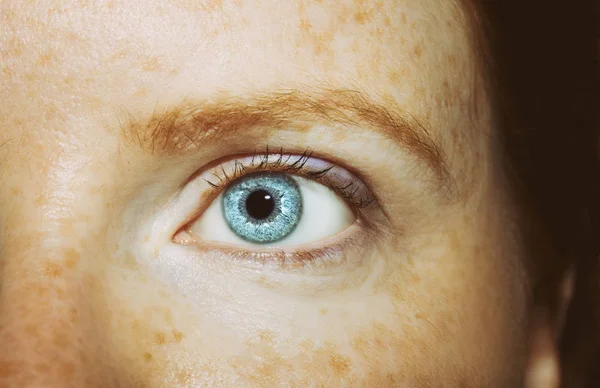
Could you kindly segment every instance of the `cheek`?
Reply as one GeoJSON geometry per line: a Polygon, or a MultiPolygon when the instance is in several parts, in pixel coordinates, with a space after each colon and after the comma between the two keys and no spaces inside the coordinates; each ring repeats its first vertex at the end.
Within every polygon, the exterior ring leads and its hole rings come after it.
{"type": "Polygon", "coordinates": [[[0,343],[10,351],[0,352],[0,386],[6,378],[14,383],[19,381],[40,382],[38,375],[55,379],[52,381],[82,381],[99,372],[92,361],[93,355],[90,339],[94,337],[94,329],[91,324],[91,310],[87,303],[82,280],[84,271],[81,251],[71,248],[52,247],[47,238],[41,234],[30,233],[23,237],[15,236],[2,248],[2,278],[0,284],[0,343]]]}
{"type": "Polygon", "coordinates": [[[471,218],[465,217],[458,222],[448,219],[440,230],[417,239],[411,243],[405,257],[400,258],[400,265],[380,286],[392,299],[397,311],[396,322],[403,326],[408,322],[413,349],[418,349],[412,366],[418,368],[421,363],[432,360],[426,364],[437,367],[427,370],[432,373],[429,377],[442,376],[459,381],[479,382],[473,386],[517,386],[525,352],[526,300],[523,271],[520,266],[521,258],[505,233],[496,233],[495,228],[499,221],[467,222],[471,218]],[[484,379],[494,376],[490,382],[484,379]]]}
{"type": "MultiPolygon", "coordinates": [[[[275,385],[292,382],[301,386],[311,386],[316,376],[327,386],[397,386],[405,383],[415,387],[428,386],[443,379],[451,386],[494,386],[502,380],[509,385],[517,381],[520,368],[522,312],[517,282],[511,280],[513,274],[502,258],[503,252],[492,249],[494,241],[475,241],[465,226],[460,233],[441,233],[410,244],[410,248],[394,247],[379,250],[374,260],[384,263],[373,280],[352,296],[304,303],[294,299],[280,300],[280,305],[273,304],[266,324],[257,325],[261,309],[234,324],[217,324],[214,317],[203,315],[201,305],[189,305],[178,295],[136,271],[116,268],[106,273],[105,286],[96,301],[104,345],[120,374],[139,381],[151,380],[158,384],[178,385],[225,382],[232,385],[275,385]],[[295,306],[285,319],[281,316],[290,304],[295,306]]],[[[219,315],[235,308],[235,302],[223,299],[219,315]]]]}

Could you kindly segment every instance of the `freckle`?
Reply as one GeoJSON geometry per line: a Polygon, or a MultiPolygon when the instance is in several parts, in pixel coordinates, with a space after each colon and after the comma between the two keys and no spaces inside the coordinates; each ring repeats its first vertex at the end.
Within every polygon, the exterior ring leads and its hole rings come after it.
{"type": "Polygon", "coordinates": [[[164,333],[162,332],[156,332],[154,335],[154,340],[156,344],[161,345],[166,343],[166,338],[164,333]]]}
{"type": "Polygon", "coordinates": [[[58,300],[64,299],[65,295],[66,295],[66,291],[62,288],[61,287],[60,287],[53,288],[58,300]]]}
{"type": "Polygon", "coordinates": [[[63,79],[63,83],[68,86],[71,87],[75,85],[75,79],[72,77],[66,77],[63,79]]]}
{"type": "Polygon", "coordinates": [[[137,89],[134,94],[135,97],[145,97],[149,95],[149,92],[147,88],[141,87],[137,89]]]}
{"type": "Polygon", "coordinates": [[[79,319],[79,312],[76,307],[72,307],[70,311],[70,321],[74,323],[75,321],[76,323],[79,319]]]}
{"type": "Polygon", "coordinates": [[[189,370],[182,370],[178,371],[177,376],[178,383],[184,385],[184,384],[188,384],[190,383],[193,376],[191,371],[189,370]]]}
{"type": "Polygon", "coordinates": [[[202,3],[202,6],[205,10],[210,11],[216,11],[221,9],[223,4],[223,0],[207,0],[202,3]]]}
{"type": "Polygon", "coordinates": [[[389,72],[388,77],[392,83],[393,84],[399,84],[401,81],[401,76],[399,72],[397,71],[393,70],[389,72]]]}
{"type": "Polygon", "coordinates": [[[54,263],[46,263],[45,267],[44,268],[44,274],[48,277],[53,278],[57,278],[61,276],[63,271],[62,267],[54,263]]]}
{"type": "Polygon", "coordinates": [[[420,276],[415,273],[411,273],[409,276],[409,280],[411,284],[415,284],[419,283],[421,279],[420,276]]]}
{"type": "Polygon", "coordinates": [[[463,220],[464,224],[469,225],[471,225],[473,222],[473,218],[470,214],[466,214],[463,216],[463,220]]]}
{"type": "Polygon", "coordinates": [[[311,33],[312,25],[306,18],[301,18],[300,23],[300,29],[303,34],[309,34],[311,33]]]}
{"type": "Polygon", "coordinates": [[[373,35],[375,35],[378,39],[382,39],[383,37],[383,30],[380,28],[375,28],[374,32],[373,30],[373,35]]]}
{"type": "Polygon", "coordinates": [[[142,70],[147,71],[154,71],[158,70],[160,63],[157,57],[150,57],[142,60],[142,70]]]}
{"type": "Polygon", "coordinates": [[[70,249],[65,255],[65,259],[64,263],[67,268],[71,268],[71,269],[76,267],[80,259],[80,254],[74,249],[70,249]]]}
{"type": "Polygon", "coordinates": [[[415,266],[415,262],[413,257],[410,253],[406,258],[406,265],[411,268],[415,266]]]}
{"type": "Polygon", "coordinates": [[[173,325],[173,318],[171,310],[169,308],[165,308],[164,313],[165,322],[169,325],[173,325]]]}
{"type": "Polygon", "coordinates": [[[123,255],[122,263],[125,268],[132,270],[138,269],[139,265],[137,260],[135,256],[129,252],[128,252],[123,255]]]}
{"type": "Polygon", "coordinates": [[[152,361],[153,357],[152,353],[148,352],[145,352],[143,356],[145,361],[148,362],[152,361]]]}
{"type": "Polygon", "coordinates": [[[2,73],[4,77],[9,78],[14,77],[15,73],[14,71],[7,66],[6,66],[2,68],[2,73]]]}
{"type": "Polygon", "coordinates": [[[330,354],[330,358],[329,362],[332,367],[336,373],[341,374],[347,373],[348,372],[350,367],[350,363],[349,359],[338,354],[334,353],[330,354]]]}
{"type": "Polygon", "coordinates": [[[303,353],[307,353],[311,352],[314,348],[314,344],[312,341],[308,340],[303,340],[299,345],[298,347],[303,353]]]}
{"type": "MultiPolygon", "coordinates": [[[[407,16],[405,12],[403,10],[401,13],[401,20],[403,24],[406,24],[407,22],[407,16]]],[[[386,16],[386,17],[389,21],[389,17],[386,16]]],[[[387,25],[387,22],[386,23],[387,25]]]]}
{"type": "Polygon", "coordinates": [[[456,233],[452,233],[450,237],[450,248],[451,252],[459,252],[461,248],[461,243],[460,239],[456,233]]]}
{"type": "Polygon", "coordinates": [[[135,333],[139,333],[141,329],[141,326],[139,321],[137,320],[133,320],[131,324],[132,330],[135,333]]]}
{"type": "Polygon", "coordinates": [[[273,341],[273,333],[269,332],[271,331],[264,330],[259,334],[259,338],[263,341],[267,343],[272,343],[273,341]]]}
{"type": "Polygon", "coordinates": [[[280,284],[280,283],[272,281],[269,281],[266,276],[262,275],[260,275],[257,280],[257,283],[261,286],[268,289],[273,289],[281,285],[280,284]]]}
{"type": "Polygon", "coordinates": [[[51,53],[50,52],[42,54],[39,58],[38,63],[43,66],[46,65],[47,65],[51,62],[54,57],[55,56],[51,53]]]}
{"type": "Polygon", "coordinates": [[[47,295],[50,290],[49,287],[35,284],[27,287],[28,291],[32,294],[34,293],[41,297],[47,295]]]}
{"type": "Polygon", "coordinates": [[[26,334],[33,336],[36,336],[38,333],[38,326],[35,324],[26,324],[24,328],[26,334]]]}
{"type": "Polygon", "coordinates": [[[44,205],[46,203],[47,199],[46,195],[42,194],[41,194],[37,196],[35,200],[35,205],[40,206],[44,205]]]}
{"type": "Polygon", "coordinates": [[[183,339],[184,335],[182,332],[175,330],[173,330],[172,333],[174,340],[179,343],[183,339]]]}
{"type": "Polygon", "coordinates": [[[70,341],[70,337],[67,333],[63,332],[55,332],[53,337],[53,341],[52,341],[54,345],[60,348],[64,348],[68,345],[70,341]]]}
{"type": "Polygon", "coordinates": [[[422,54],[422,47],[419,45],[417,45],[414,50],[414,54],[417,58],[421,58],[422,54]]]}
{"type": "Polygon", "coordinates": [[[325,358],[325,362],[334,370],[336,374],[340,375],[348,373],[350,369],[350,360],[339,353],[332,344],[327,344],[325,347],[320,349],[315,353],[319,355],[319,358],[325,358]]]}
{"type": "Polygon", "coordinates": [[[19,196],[23,195],[23,191],[18,187],[13,187],[11,190],[11,194],[14,196],[19,196]]]}
{"type": "Polygon", "coordinates": [[[355,13],[354,18],[355,21],[359,24],[365,24],[368,18],[368,15],[363,11],[355,13]]]}
{"type": "Polygon", "coordinates": [[[51,370],[51,368],[50,364],[46,363],[41,363],[43,364],[37,364],[36,366],[36,370],[42,374],[45,374],[51,370]]]}
{"type": "Polygon", "coordinates": [[[72,378],[75,373],[75,367],[73,363],[66,363],[62,365],[61,365],[59,369],[60,374],[64,377],[69,379],[72,378]]]}

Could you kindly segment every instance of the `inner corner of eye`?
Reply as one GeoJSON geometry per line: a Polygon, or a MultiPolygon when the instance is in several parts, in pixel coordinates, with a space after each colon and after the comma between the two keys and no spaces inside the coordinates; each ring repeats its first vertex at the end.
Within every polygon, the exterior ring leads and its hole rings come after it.
{"type": "Polygon", "coordinates": [[[184,245],[188,245],[194,243],[195,241],[194,237],[183,227],[182,227],[175,232],[171,239],[173,243],[184,245]]]}

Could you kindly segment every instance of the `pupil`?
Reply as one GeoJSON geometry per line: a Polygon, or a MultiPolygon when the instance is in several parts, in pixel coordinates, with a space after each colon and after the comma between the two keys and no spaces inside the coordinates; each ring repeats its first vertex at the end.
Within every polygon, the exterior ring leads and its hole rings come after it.
{"type": "Polygon", "coordinates": [[[246,200],[246,209],[249,215],[254,218],[260,220],[268,218],[272,213],[275,206],[275,202],[269,192],[261,189],[254,192],[250,194],[246,200]]]}

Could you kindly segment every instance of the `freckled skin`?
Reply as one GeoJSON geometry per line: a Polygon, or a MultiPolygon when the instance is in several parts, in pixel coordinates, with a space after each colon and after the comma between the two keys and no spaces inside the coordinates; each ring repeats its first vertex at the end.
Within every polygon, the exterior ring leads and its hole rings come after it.
{"type": "MultiPolygon", "coordinates": [[[[520,384],[526,357],[529,294],[520,247],[511,226],[512,205],[507,201],[495,145],[491,143],[491,113],[471,44],[469,23],[460,8],[449,1],[426,0],[336,1],[140,1],[80,2],[56,0],[42,6],[31,2],[0,1],[0,209],[0,349],[10,349],[0,353],[0,387],[50,386],[63,387],[263,386],[434,387],[514,387],[520,384]],[[347,162],[370,166],[370,179],[393,221],[411,225],[359,252],[369,264],[352,275],[365,281],[358,286],[341,268],[341,280],[334,284],[307,273],[303,284],[292,289],[288,275],[276,271],[228,277],[205,268],[192,273],[194,288],[168,280],[184,260],[163,261],[159,253],[144,255],[140,247],[169,239],[138,231],[154,221],[160,208],[206,158],[229,156],[227,147],[215,143],[192,160],[156,158],[122,145],[121,117],[144,117],[186,99],[209,99],[216,95],[315,87],[361,89],[378,99],[392,101],[427,126],[448,157],[459,195],[453,202],[410,190],[409,168],[394,168],[403,154],[377,136],[368,144],[351,138],[348,133],[307,130],[293,140],[347,156],[347,162]],[[471,111],[477,95],[478,112],[471,111]]],[[[284,140],[269,134],[269,145],[284,140]]]]}

